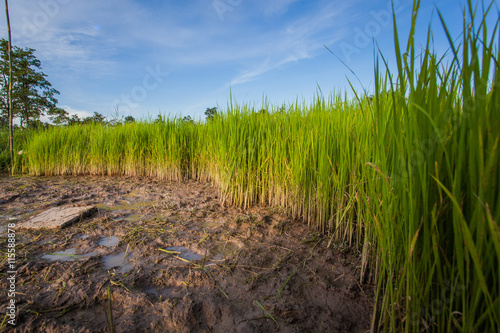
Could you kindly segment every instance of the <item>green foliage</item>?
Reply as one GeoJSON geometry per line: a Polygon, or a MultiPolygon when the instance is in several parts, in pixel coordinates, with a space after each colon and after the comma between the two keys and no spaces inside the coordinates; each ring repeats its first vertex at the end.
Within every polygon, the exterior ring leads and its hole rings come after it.
{"type": "MultiPolygon", "coordinates": [[[[67,114],[66,111],[56,107],[57,101],[55,96],[59,94],[46,79],[47,75],[41,72],[41,63],[34,55],[35,50],[28,48],[23,49],[12,45],[12,58],[13,82],[12,89],[13,111],[13,116],[19,118],[21,126],[28,126],[39,121],[40,117],[44,115],[48,115],[52,117],[57,121],[62,121],[67,114]]],[[[8,42],[4,39],[0,39],[0,120],[4,125],[8,112],[8,79],[9,75],[8,54],[8,42]]]]}
{"type": "Polygon", "coordinates": [[[124,122],[127,123],[134,123],[136,121],[134,117],[129,115],[130,116],[127,116],[124,118],[124,122]]]}
{"type": "Polygon", "coordinates": [[[0,128],[0,172],[4,172],[8,171],[10,159],[9,148],[8,138],[9,134],[8,130],[0,128]]]}
{"type": "Polygon", "coordinates": [[[55,107],[50,109],[47,113],[50,117],[51,121],[56,125],[62,125],[67,124],[70,122],[69,113],[63,109],[61,108],[55,107]]]}
{"type": "MultiPolygon", "coordinates": [[[[104,116],[97,112],[93,112],[95,113],[91,116],[81,119],[78,115],[74,114],[70,118],[67,112],[58,118],[52,119],[56,125],[68,125],[91,124],[98,124],[109,125],[113,126],[121,124],[123,122],[119,119],[114,119],[108,122],[104,116]]],[[[128,122],[132,122],[136,120],[131,116],[132,121],[130,121],[130,117],[128,122]]],[[[127,120],[128,117],[124,119],[127,120]]]]}
{"type": "Polygon", "coordinates": [[[67,121],[67,125],[76,125],[81,123],[81,119],[79,118],[77,114],[75,114],[70,117],[69,117],[67,121]]]}
{"type": "Polygon", "coordinates": [[[159,113],[157,117],[154,122],[155,123],[164,123],[166,120],[166,118],[160,114],[159,113]]]}
{"type": "Polygon", "coordinates": [[[102,124],[106,124],[106,118],[101,114],[97,112],[94,112],[93,116],[91,116],[84,118],[81,122],[84,124],[88,124],[92,123],[97,124],[95,123],[102,124]]]}
{"type": "Polygon", "coordinates": [[[206,119],[210,121],[215,119],[217,117],[218,113],[217,107],[213,107],[211,108],[207,108],[205,112],[206,119]]]}
{"type": "Polygon", "coordinates": [[[166,119],[162,122],[152,123],[139,122],[127,123],[120,126],[110,127],[102,123],[93,122],[76,126],[55,127],[39,132],[31,139],[24,158],[18,165],[22,171],[37,175],[78,174],[117,175],[142,175],[174,180],[179,180],[191,173],[190,160],[192,125],[166,119]]]}
{"type": "MultiPolygon", "coordinates": [[[[32,136],[38,133],[45,128],[42,124],[39,128],[33,127],[28,129],[24,128],[17,128],[14,132],[14,154],[15,160],[14,169],[19,170],[21,169],[21,164],[24,158],[25,148],[30,140],[32,136]]],[[[8,130],[0,128],[0,172],[6,172],[10,170],[10,157],[8,143],[8,130]]]]}

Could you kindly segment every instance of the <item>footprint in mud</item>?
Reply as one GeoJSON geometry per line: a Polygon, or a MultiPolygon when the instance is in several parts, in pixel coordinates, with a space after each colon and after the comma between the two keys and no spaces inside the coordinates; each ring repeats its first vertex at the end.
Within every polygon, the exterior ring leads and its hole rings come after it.
{"type": "Polygon", "coordinates": [[[147,287],[149,288],[145,288],[144,291],[147,294],[149,294],[157,297],[161,299],[165,299],[173,296],[174,294],[170,288],[159,288],[161,289],[154,287],[147,287]]]}
{"type": "Polygon", "coordinates": [[[210,253],[213,257],[212,261],[213,260],[218,261],[226,259],[229,256],[235,253],[239,248],[236,244],[229,242],[218,243],[214,248],[210,249],[210,253]]]}
{"type": "Polygon", "coordinates": [[[96,254],[95,252],[79,255],[75,254],[76,250],[76,248],[71,248],[64,250],[51,253],[44,254],[41,258],[44,259],[51,261],[60,261],[58,262],[72,261],[81,260],[92,256],[96,254]]]}

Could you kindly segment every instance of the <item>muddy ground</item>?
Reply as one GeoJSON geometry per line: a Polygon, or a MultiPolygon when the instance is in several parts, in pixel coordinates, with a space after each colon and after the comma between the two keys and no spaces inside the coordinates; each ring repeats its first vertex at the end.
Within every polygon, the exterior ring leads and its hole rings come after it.
{"type": "Polygon", "coordinates": [[[303,222],[290,219],[284,211],[259,206],[248,210],[221,206],[216,189],[209,184],[192,182],[176,183],[143,178],[80,177],[14,177],[0,176],[0,219],[2,260],[1,265],[0,305],[3,330],[14,329],[19,332],[109,332],[111,324],[117,332],[362,332],[369,330],[374,287],[359,285],[359,255],[340,245],[327,247],[329,239],[310,229],[303,222]],[[4,318],[8,301],[7,223],[20,223],[54,206],[82,206],[90,204],[97,205],[99,211],[83,221],[61,230],[29,230],[16,228],[16,312],[16,326],[12,327],[4,318]],[[111,306],[112,320],[109,316],[111,306]]]}

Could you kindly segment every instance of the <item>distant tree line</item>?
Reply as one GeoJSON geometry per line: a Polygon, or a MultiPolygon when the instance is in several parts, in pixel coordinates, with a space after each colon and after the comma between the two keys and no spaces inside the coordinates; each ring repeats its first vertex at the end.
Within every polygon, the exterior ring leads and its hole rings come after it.
{"type": "Polygon", "coordinates": [[[62,117],[61,121],[57,120],[51,120],[57,125],[71,125],[86,124],[97,123],[112,126],[118,125],[126,123],[132,123],[136,121],[134,117],[129,115],[123,118],[115,117],[111,120],[107,120],[105,116],[97,112],[93,112],[95,113],[91,116],[81,118],[75,114],[70,117],[66,116],[67,117],[62,117]]]}
{"type": "MultiPolygon", "coordinates": [[[[108,122],[102,114],[96,112],[91,116],[81,118],[77,115],[71,115],[65,110],[57,106],[58,101],[56,96],[60,94],[51,84],[47,79],[47,75],[42,72],[41,62],[36,58],[34,49],[12,46],[12,69],[13,73],[12,92],[13,118],[17,119],[20,127],[46,127],[50,125],[41,121],[40,117],[47,116],[54,125],[69,125],[95,123],[100,123],[110,125],[117,125],[123,123],[135,122],[135,120],[131,115],[123,118],[116,117],[108,122]]],[[[4,128],[8,126],[8,83],[9,78],[8,49],[8,41],[4,39],[0,39],[0,128],[4,128]]]]}

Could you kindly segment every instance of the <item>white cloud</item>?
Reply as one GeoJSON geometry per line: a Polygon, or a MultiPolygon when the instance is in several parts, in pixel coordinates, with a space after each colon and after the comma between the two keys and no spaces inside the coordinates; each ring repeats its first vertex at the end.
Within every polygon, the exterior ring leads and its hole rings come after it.
{"type": "MultiPolygon", "coordinates": [[[[73,116],[71,115],[76,115],[81,119],[88,117],[93,115],[94,114],[87,111],[81,110],[77,110],[70,107],[70,106],[65,105],[60,107],[69,113],[69,117],[73,116]]],[[[40,117],[40,121],[52,123],[49,116],[45,115],[40,117]]]]}
{"type": "Polygon", "coordinates": [[[84,110],[78,110],[71,107],[67,105],[65,105],[60,107],[64,109],[64,110],[68,112],[70,117],[73,115],[76,115],[81,119],[92,116],[93,114],[94,113],[84,110]]]}

